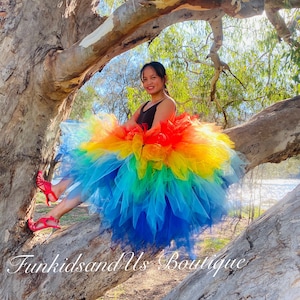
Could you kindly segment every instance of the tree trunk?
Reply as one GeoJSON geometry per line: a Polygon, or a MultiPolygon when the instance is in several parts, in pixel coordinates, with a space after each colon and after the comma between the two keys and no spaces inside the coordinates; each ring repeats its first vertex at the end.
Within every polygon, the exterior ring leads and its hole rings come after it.
{"type": "Polygon", "coordinates": [[[235,300],[248,299],[296,300],[300,299],[300,251],[300,224],[299,220],[300,210],[300,185],[260,217],[249,225],[247,229],[224,249],[204,263],[200,262],[196,271],[188,277],[170,293],[163,300],[193,300],[206,299],[221,300],[226,299],[235,300]]]}
{"type": "MultiPolygon", "coordinates": [[[[2,275],[0,280],[1,294],[5,299],[61,298],[70,299],[94,299],[102,294],[106,290],[123,281],[133,274],[134,259],[138,260],[134,268],[142,267],[141,262],[151,259],[152,255],[146,254],[139,258],[136,254],[130,261],[130,249],[110,248],[110,237],[108,232],[103,232],[99,237],[99,220],[95,217],[81,224],[68,229],[55,232],[52,237],[43,243],[27,230],[26,221],[31,215],[34,209],[33,197],[36,191],[34,182],[37,170],[46,168],[54,154],[54,145],[58,138],[58,128],[61,121],[67,118],[76,92],[94,73],[102,69],[110,59],[154,37],[167,26],[180,21],[192,19],[213,20],[226,14],[243,17],[262,13],[264,1],[260,0],[245,2],[227,0],[219,1],[128,1],[108,18],[101,18],[94,12],[99,1],[40,1],[1,1],[0,6],[0,58],[1,63],[0,84],[0,102],[2,114],[0,125],[0,249],[2,256],[0,271],[2,275]],[[80,262],[116,262],[125,252],[128,263],[116,270],[99,272],[71,272],[69,268],[59,271],[56,263],[61,264],[75,261],[79,257],[80,262]],[[15,272],[18,261],[17,256],[29,254],[35,257],[28,257],[24,263],[47,263],[50,271],[45,267],[36,272],[32,265],[15,272]]],[[[265,123],[259,118],[252,120],[245,132],[242,126],[228,132],[235,142],[238,150],[245,154],[249,161],[249,168],[272,159],[278,161],[286,157],[299,153],[299,98],[283,101],[279,111],[273,107],[274,116],[270,113],[265,123]],[[263,131],[267,139],[261,141],[261,137],[246,136],[249,129],[254,135],[263,131]]],[[[293,3],[296,8],[300,1],[293,3]]]]}

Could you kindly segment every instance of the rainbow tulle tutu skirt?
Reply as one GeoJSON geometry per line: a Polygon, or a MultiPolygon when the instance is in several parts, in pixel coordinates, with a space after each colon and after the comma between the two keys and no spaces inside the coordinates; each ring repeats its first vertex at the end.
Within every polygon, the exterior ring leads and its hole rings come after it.
{"type": "Polygon", "coordinates": [[[104,114],[93,118],[86,123],[75,124],[68,122],[62,123],[62,144],[59,151],[62,155],[61,174],[74,180],[68,198],[80,195],[82,201],[89,203],[92,210],[101,214],[102,226],[111,228],[113,241],[120,242],[124,245],[130,244],[133,249],[143,249],[149,247],[164,248],[174,241],[177,247],[191,248],[192,235],[220,221],[227,211],[226,192],[229,185],[237,181],[243,173],[242,161],[233,149],[233,142],[214,124],[202,123],[194,116],[183,114],[168,122],[161,124],[160,128],[145,131],[139,125],[129,131],[120,126],[113,115],[104,114]]]}

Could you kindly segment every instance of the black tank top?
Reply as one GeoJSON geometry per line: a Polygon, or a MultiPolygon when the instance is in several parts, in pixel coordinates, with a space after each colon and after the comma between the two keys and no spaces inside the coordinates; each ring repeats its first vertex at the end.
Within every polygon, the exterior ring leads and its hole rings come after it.
{"type": "Polygon", "coordinates": [[[160,101],[145,111],[144,110],[145,106],[149,103],[149,101],[144,104],[141,109],[138,117],[136,122],[141,125],[145,124],[147,130],[151,128],[152,126],[157,106],[164,100],[162,100],[160,101]]]}

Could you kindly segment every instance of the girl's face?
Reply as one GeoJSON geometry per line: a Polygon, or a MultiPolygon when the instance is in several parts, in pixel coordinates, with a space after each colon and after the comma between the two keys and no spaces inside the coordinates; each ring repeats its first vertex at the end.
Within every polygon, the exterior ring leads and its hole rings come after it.
{"type": "Polygon", "coordinates": [[[165,82],[166,82],[165,78],[162,78],[158,76],[155,70],[155,69],[150,66],[149,66],[144,69],[142,79],[143,86],[147,93],[151,95],[159,94],[160,93],[164,90],[165,86],[165,82]]]}

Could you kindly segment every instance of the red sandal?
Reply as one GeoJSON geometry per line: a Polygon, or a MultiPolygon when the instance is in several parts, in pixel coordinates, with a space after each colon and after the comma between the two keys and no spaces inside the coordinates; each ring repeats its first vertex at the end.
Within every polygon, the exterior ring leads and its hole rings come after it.
{"type": "Polygon", "coordinates": [[[35,222],[31,219],[28,219],[27,223],[30,230],[33,232],[44,229],[49,228],[53,228],[58,229],[62,228],[58,225],[59,224],[59,220],[56,219],[52,216],[48,217],[42,217],[35,222]],[[48,221],[52,221],[56,223],[55,225],[52,225],[47,223],[48,221]],[[38,224],[41,223],[44,225],[42,226],[37,228],[37,224],[38,224]]]}
{"type": "Polygon", "coordinates": [[[59,199],[58,198],[52,190],[52,186],[50,182],[46,181],[43,176],[43,172],[42,171],[38,171],[37,177],[36,180],[37,187],[45,194],[46,198],[46,202],[47,206],[50,206],[49,201],[54,202],[55,202],[59,199]],[[55,200],[53,201],[49,200],[49,199],[48,195],[52,195],[55,200]]]}

